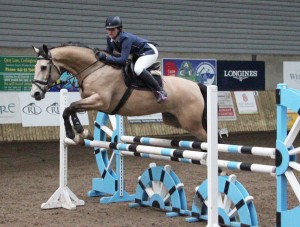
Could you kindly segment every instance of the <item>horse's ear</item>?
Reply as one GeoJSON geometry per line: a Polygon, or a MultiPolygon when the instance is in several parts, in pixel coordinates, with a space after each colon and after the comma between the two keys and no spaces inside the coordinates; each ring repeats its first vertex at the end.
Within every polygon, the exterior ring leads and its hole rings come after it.
{"type": "Polygon", "coordinates": [[[32,47],[37,54],[39,54],[40,51],[39,48],[34,47],[36,46],[32,46],[32,47]]]}
{"type": "Polygon", "coordinates": [[[47,56],[48,54],[48,49],[47,45],[43,44],[43,51],[44,51],[47,56]]]}

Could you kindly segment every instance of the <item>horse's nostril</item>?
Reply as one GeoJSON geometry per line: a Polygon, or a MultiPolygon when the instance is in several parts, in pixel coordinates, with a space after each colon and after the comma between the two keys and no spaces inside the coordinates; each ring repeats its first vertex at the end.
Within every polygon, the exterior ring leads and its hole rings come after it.
{"type": "Polygon", "coordinates": [[[35,92],[34,95],[35,98],[39,98],[40,96],[40,92],[35,92]]]}

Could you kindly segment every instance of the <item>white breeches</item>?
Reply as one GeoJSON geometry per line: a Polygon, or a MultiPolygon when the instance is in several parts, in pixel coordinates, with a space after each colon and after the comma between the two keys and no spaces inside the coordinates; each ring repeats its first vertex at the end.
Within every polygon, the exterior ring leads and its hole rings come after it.
{"type": "Polygon", "coordinates": [[[146,69],[156,62],[158,57],[158,52],[156,47],[152,44],[148,43],[148,45],[152,48],[155,53],[156,54],[147,55],[139,57],[135,64],[134,69],[135,74],[139,76],[142,72],[145,68],[146,69]]]}

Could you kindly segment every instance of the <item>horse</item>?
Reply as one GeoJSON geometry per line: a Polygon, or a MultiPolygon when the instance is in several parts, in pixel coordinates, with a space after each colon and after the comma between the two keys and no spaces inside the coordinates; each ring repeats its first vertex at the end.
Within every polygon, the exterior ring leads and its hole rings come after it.
{"type": "Polygon", "coordinates": [[[63,72],[68,72],[76,77],[78,81],[81,100],[71,103],[64,111],[62,115],[66,131],[66,136],[79,144],[82,140],[77,138],[86,137],[84,130],[76,114],[78,112],[94,110],[103,112],[109,114],[118,114],[124,116],[138,116],[158,113],[162,113],[163,123],[186,130],[192,135],[202,141],[207,141],[206,122],[206,86],[183,78],[172,76],[162,76],[163,85],[165,90],[168,94],[168,99],[161,103],[157,103],[153,92],[148,90],[133,89],[132,94],[126,94],[128,89],[122,76],[123,71],[119,68],[112,65],[109,65],[96,59],[94,49],[79,43],[75,44],[70,42],[53,47],[49,47],[45,44],[38,48],[33,46],[34,51],[37,53],[37,61],[35,67],[34,79],[32,81],[31,96],[36,100],[42,100],[45,96],[46,92],[53,86],[63,72]],[[75,134],[70,121],[70,116],[73,123],[75,134]],[[123,101],[126,95],[127,100],[123,101]]]}

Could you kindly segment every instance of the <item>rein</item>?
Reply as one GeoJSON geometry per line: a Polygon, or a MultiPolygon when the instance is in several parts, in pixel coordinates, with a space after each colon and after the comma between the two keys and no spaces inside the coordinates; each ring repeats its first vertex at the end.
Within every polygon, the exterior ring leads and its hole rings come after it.
{"type": "MultiPolygon", "coordinates": [[[[83,91],[83,89],[82,85],[85,78],[86,78],[92,73],[101,68],[105,66],[105,64],[104,64],[99,67],[97,67],[90,72],[84,76],[83,77],[81,81],[78,80],[78,85],[83,91]]],[[[77,78],[78,74],[79,75],[94,65],[99,61],[97,60],[90,65],[75,75],[72,75],[77,78]]]]}

